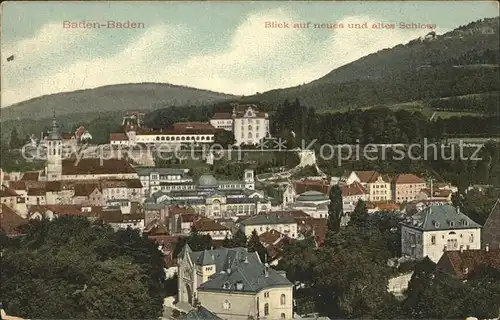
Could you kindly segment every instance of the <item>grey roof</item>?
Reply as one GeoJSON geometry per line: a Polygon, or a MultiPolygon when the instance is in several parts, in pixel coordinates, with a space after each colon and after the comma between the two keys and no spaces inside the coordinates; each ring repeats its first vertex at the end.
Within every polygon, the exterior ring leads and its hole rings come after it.
{"type": "Polygon", "coordinates": [[[320,192],[316,191],[307,191],[303,193],[302,193],[297,197],[296,201],[318,201],[329,200],[329,196],[320,192]]]}
{"type": "Polygon", "coordinates": [[[144,167],[135,167],[136,171],[139,176],[145,176],[149,175],[154,172],[160,175],[182,175],[186,174],[184,169],[172,168],[164,168],[144,167]]]}
{"type": "Polygon", "coordinates": [[[482,231],[482,241],[483,245],[489,244],[491,248],[492,247],[496,247],[496,248],[500,246],[500,199],[498,199],[494,206],[485,223],[484,227],[482,231]]]}
{"type": "Polygon", "coordinates": [[[191,254],[192,252],[192,251],[189,245],[186,243],[179,253],[178,256],[178,258],[182,259],[187,254],[191,254]]]}
{"type": "Polygon", "coordinates": [[[482,228],[479,224],[475,222],[456,208],[451,205],[446,204],[444,205],[428,206],[416,214],[410,217],[407,217],[401,224],[411,228],[424,231],[441,230],[463,229],[482,228]]]}
{"type": "Polygon", "coordinates": [[[190,311],[186,316],[186,320],[221,320],[223,319],[219,317],[214,314],[207,309],[201,306],[197,308],[190,311]]]}
{"type": "Polygon", "coordinates": [[[205,259],[215,265],[216,269],[216,273],[209,278],[209,280],[199,286],[198,290],[215,291],[229,291],[258,292],[265,288],[275,286],[292,286],[291,282],[281,273],[263,264],[260,260],[256,252],[249,253],[245,248],[238,248],[221,248],[190,253],[191,261],[195,261],[196,265],[200,261],[205,259]],[[265,271],[267,269],[267,276],[265,271]]]}
{"type": "Polygon", "coordinates": [[[203,266],[216,264],[214,260],[215,258],[212,252],[211,251],[213,250],[204,250],[199,256],[197,260],[196,261],[196,265],[203,266]]]}
{"type": "Polygon", "coordinates": [[[241,221],[240,225],[241,224],[245,226],[256,225],[282,224],[291,224],[296,223],[293,217],[276,215],[271,213],[272,214],[262,214],[256,215],[245,220],[241,221]]]}
{"type": "Polygon", "coordinates": [[[62,136],[58,125],[56,120],[55,117],[54,117],[52,121],[52,125],[51,129],[48,134],[46,138],[48,140],[62,140],[62,136]]]}
{"type": "Polygon", "coordinates": [[[216,178],[213,175],[209,174],[204,174],[199,178],[198,183],[198,187],[201,188],[216,188],[218,187],[218,183],[216,178]]]}

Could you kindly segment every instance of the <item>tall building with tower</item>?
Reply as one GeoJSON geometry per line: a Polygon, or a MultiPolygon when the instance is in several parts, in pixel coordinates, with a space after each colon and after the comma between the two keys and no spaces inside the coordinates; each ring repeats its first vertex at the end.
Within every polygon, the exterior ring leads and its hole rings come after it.
{"type": "Polygon", "coordinates": [[[46,146],[47,150],[46,155],[47,158],[45,170],[45,174],[48,181],[54,181],[61,180],[62,172],[62,152],[63,140],[61,132],[54,115],[51,129],[48,134],[46,138],[46,146]]]}

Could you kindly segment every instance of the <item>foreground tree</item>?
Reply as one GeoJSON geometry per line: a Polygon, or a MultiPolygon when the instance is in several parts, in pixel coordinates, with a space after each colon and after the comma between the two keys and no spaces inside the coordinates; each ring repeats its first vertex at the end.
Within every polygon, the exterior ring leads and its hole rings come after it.
{"type": "Polygon", "coordinates": [[[269,258],[267,254],[267,250],[261,242],[258,235],[256,230],[253,230],[251,235],[248,240],[247,247],[249,252],[256,252],[258,253],[261,260],[261,261],[265,262],[269,262],[268,260],[269,258]]]}
{"type": "Polygon", "coordinates": [[[150,250],[155,245],[132,230],[121,231],[119,237],[107,224],[91,223],[82,217],[59,217],[52,221],[33,221],[25,230],[26,236],[15,244],[9,245],[4,249],[1,265],[1,284],[2,300],[8,313],[30,318],[111,318],[115,319],[136,318],[157,318],[161,313],[164,293],[162,289],[160,275],[163,271],[162,255],[150,250]],[[120,242],[126,238],[130,239],[124,245],[120,242]]]}
{"type": "Polygon", "coordinates": [[[329,207],[328,228],[328,232],[338,233],[340,230],[341,221],[344,215],[343,210],[342,193],[338,184],[331,187],[329,195],[330,201],[329,207]]]}

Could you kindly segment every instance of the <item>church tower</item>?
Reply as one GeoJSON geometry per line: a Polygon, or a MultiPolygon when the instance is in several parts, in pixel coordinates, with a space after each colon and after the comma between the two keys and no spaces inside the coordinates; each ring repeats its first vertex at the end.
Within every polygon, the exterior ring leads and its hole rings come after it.
{"type": "Polygon", "coordinates": [[[59,127],[56,120],[54,115],[52,122],[52,126],[46,139],[46,152],[47,158],[45,171],[48,182],[49,181],[61,180],[62,172],[62,146],[63,142],[59,127]]]}

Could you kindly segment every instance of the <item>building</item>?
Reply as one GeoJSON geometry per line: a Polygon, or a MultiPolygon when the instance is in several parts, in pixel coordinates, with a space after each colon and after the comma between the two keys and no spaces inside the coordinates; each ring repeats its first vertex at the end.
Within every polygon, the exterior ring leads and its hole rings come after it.
{"type": "MultiPolygon", "coordinates": [[[[214,143],[215,139],[215,134],[221,131],[223,129],[217,129],[208,123],[198,122],[184,122],[180,123],[176,123],[167,128],[154,129],[135,126],[136,125],[128,125],[124,127],[125,133],[128,139],[128,143],[125,141],[122,133],[110,133],[110,145],[127,145],[131,146],[139,144],[154,145],[169,145],[175,147],[181,144],[207,144],[214,143]]],[[[168,150],[168,149],[164,151],[174,151],[174,149],[168,150]]]]}
{"type": "Polygon", "coordinates": [[[391,187],[391,179],[387,176],[379,173],[375,171],[352,171],[351,173],[342,177],[340,181],[343,184],[349,185],[355,182],[359,183],[368,191],[369,197],[369,201],[375,202],[376,201],[386,201],[391,200],[392,196],[391,187]]]}
{"type": "Polygon", "coordinates": [[[488,245],[483,249],[472,250],[446,251],[439,260],[436,267],[437,271],[451,276],[463,281],[467,280],[468,276],[474,273],[477,268],[481,266],[487,266],[496,269],[500,271],[500,248],[490,249],[488,245]]]}
{"type": "Polygon", "coordinates": [[[186,244],[178,257],[179,273],[178,296],[179,304],[185,304],[193,306],[201,305],[222,319],[240,320],[246,320],[250,317],[257,319],[293,319],[293,286],[284,273],[270,268],[267,263],[262,263],[257,253],[250,253],[244,248],[223,248],[194,252],[186,244]]]}
{"type": "Polygon", "coordinates": [[[340,187],[342,195],[343,207],[343,212],[346,214],[353,212],[359,200],[365,201],[365,202],[369,201],[369,193],[359,182],[355,181],[353,183],[346,185],[341,185],[340,187]]]}
{"type": "Polygon", "coordinates": [[[180,188],[172,190],[168,192],[157,192],[147,199],[145,203],[167,203],[170,205],[190,206],[200,215],[212,218],[231,217],[254,214],[263,211],[269,211],[271,208],[270,198],[266,197],[262,191],[254,190],[254,177],[253,170],[245,170],[244,179],[237,181],[231,181],[217,180],[212,174],[204,174],[199,178],[197,183],[183,183],[180,188]]]}
{"type": "Polygon", "coordinates": [[[306,191],[305,193],[299,194],[294,203],[289,206],[292,210],[300,210],[306,213],[310,216],[314,218],[328,218],[328,205],[330,202],[329,196],[325,194],[318,191],[306,191]]]}
{"type": "Polygon", "coordinates": [[[453,191],[449,189],[438,189],[425,188],[421,189],[416,198],[416,200],[430,200],[446,202],[451,202],[452,194],[453,196],[453,191]]]}
{"type": "Polygon", "coordinates": [[[138,167],[136,171],[143,186],[145,196],[148,197],[159,191],[164,191],[166,192],[174,190],[193,190],[194,181],[188,174],[189,169],[162,168],[138,167]]]}
{"type": "Polygon", "coordinates": [[[398,174],[392,181],[392,199],[398,203],[411,201],[416,200],[418,195],[422,189],[426,188],[426,181],[412,174],[398,174]]]}
{"type": "Polygon", "coordinates": [[[450,205],[440,205],[436,206],[429,206],[412,216],[407,218],[401,222],[401,238],[402,254],[412,259],[421,259],[427,256],[433,261],[437,263],[445,251],[456,251],[461,249],[470,250],[476,250],[481,248],[481,226],[468,217],[457,208],[450,205]]]}
{"type": "Polygon", "coordinates": [[[259,214],[248,218],[244,220],[239,223],[239,228],[244,232],[247,237],[251,236],[251,233],[255,230],[259,236],[264,233],[273,229],[293,239],[298,238],[298,232],[297,223],[292,216],[283,214],[279,212],[268,212],[270,213],[259,214]]]}
{"type": "Polygon", "coordinates": [[[250,145],[258,144],[263,139],[270,136],[269,121],[268,113],[259,111],[255,105],[234,105],[232,113],[215,113],[210,120],[210,124],[215,128],[222,129],[233,132],[237,145],[245,144],[250,145]]]}
{"type": "Polygon", "coordinates": [[[483,227],[482,234],[482,242],[484,248],[487,244],[492,248],[500,248],[500,199],[498,199],[488,217],[483,227]]]}

